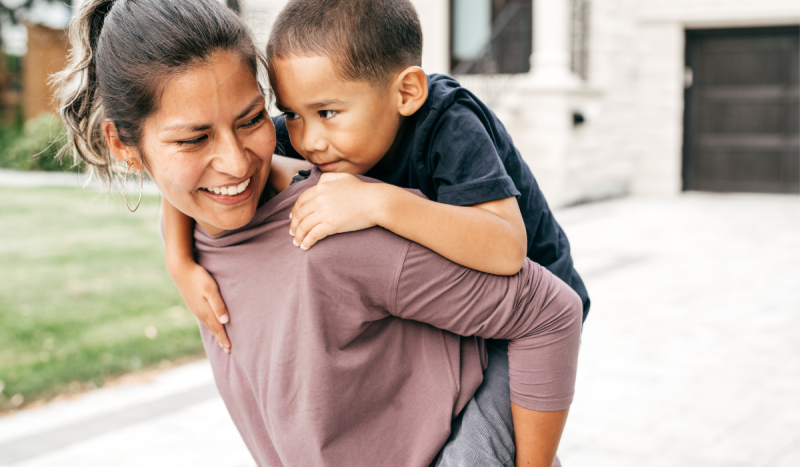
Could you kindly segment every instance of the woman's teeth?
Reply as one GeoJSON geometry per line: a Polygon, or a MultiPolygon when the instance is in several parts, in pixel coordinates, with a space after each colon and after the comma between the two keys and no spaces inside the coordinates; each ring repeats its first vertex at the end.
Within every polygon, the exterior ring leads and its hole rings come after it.
{"type": "Polygon", "coordinates": [[[250,182],[250,178],[246,180],[237,186],[219,187],[209,187],[204,189],[208,191],[217,194],[221,194],[230,196],[235,195],[241,193],[246,189],[250,182]]]}

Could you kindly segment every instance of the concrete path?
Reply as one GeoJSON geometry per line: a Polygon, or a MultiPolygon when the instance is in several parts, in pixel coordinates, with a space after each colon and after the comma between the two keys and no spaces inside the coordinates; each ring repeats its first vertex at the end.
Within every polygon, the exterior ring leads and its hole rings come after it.
{"type": "Polygon", "coordinates": [[[628,199],[568,209],[559,215],[574,246],[578,270],[584,273],[594,305],[583,334],[577,393],[561,450],[565,466],[621,467],[664,466],[796,467],[800,465],[800,196],[688,194],[671,200],[628,199]]]}
{"type": "MultiPolygon", "coordinates": [[[[594,304],[583,334],[577,393],[559,454],[566,467],[688,466],[795,467],[800,465],[800,196],[688,194],[670,199],[631,198],[565,209],[556,214],[573,243],[576,265],[585,277],[594,304]]],[[[97,390],[73,401],[58,402],[0,419],[0,465],[19,467],[138,466],[250,467],[254,465],[215,391],[207,363],[199,362],[162,373],[152,382],[97,390]]]]}
{"type": "MultiPolygon", "coordinates": [[[[23,187],[27,188],[50,187],[72,187],[105,192],[106,188],[99,180],[88,180],[87,176],[83,174],[62,172],[34,172],[0,169],[0,186],[7,187],[23,187]]],[[[126,186],[131,196],[137,196],[140,188],[139,181],[131,176],[128,180],[126,186]]],[[[160,193],[157,187],[150,179],[145,179],[142,190],[144,194],[154,195],[160,193]]],[[[114,189],[121,190],[121,183],[117,183],[114,189]]]]}

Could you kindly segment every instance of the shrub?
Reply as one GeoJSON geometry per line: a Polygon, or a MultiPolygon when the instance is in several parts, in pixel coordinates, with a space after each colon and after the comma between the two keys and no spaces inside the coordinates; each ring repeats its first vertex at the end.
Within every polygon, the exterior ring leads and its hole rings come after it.
{"type": "Polygon", "coordinates": [[[11,128],[0,129],[0,166],[20,170],[43,171],[77,171],[79,167],[74,167],[71,159],[66,158],[62,161],[56,160],[56,155],[66,141],[63,123],[56,115],[45,113],[26,122],[21,132],[11,128]]]}

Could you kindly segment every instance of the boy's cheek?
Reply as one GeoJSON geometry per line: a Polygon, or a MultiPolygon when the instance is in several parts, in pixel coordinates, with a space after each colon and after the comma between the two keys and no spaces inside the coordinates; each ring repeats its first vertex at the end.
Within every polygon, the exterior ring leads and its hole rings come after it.
{"type": "Polygon", "coordinates": [[[296,152],[297,152],[306,159],[308,159],[307,155],[304,152],[301,147],[302,133],[300,126],[298,122],[291,122],[291,124],[289,120],[286,120],[286,125],[288,132],[290,143],[296,152]]]}

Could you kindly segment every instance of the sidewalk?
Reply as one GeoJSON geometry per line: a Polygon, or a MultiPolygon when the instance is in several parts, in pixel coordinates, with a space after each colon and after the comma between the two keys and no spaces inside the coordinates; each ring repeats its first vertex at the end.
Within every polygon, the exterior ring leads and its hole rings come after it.
{"type": "MultiPolygon", "coordinates": [[[[556,214],[573,244],[576,266],[586,280],[593,304],[583,335],[577,391],[559,453],[566,467],[689,466],[796,467],[800,461],[800,196],[718,195],[692,193],[669,199],[630,198],[564,209],[556,214]]],[[[254,465],[216,393],[207,362],[199,362],[162,373],[152,382],[97,390],[78,399],[28,410],[0,419],[0,467],[141,466],[250,467],[254,465]]]]}
{"type": "Polygon", "coordinates": [[[25,410],[0,419],[0,465],[33,467],[56,466],[64,467],[209,466],[253,467],[254,463],[232,422],[215,388],[208,361],[200,361],[165,372],[149,382],[95,390],[77,399],[52,403],[41,408],[25,410]]]}
{"type": "MultiPolygon", "coordinates": [[[[34,172],[0,169],[0,186],[7,187],[37,188],[42,187],[68,187],[79,188],[96,191],[105,191],[106,187],[97,179],[89,181],[86,175],[77,173],[59,172],[34,172]]],[[[157,187],[150,179],[145,179],[143,186],[143,193],[147,195],[155,195],[160,193],[157,187]]],[[[138,179],[130,176],[126,185],[132,196],[137,195],[140,188],[138,179]]],[[[119,183],[115,188],[122,188],[119,183]]]]}
{"type": "Polygon", "coordinates": [[[621,467],[664,466],[797,467],[800,463],[800,196],[720,195],[692,193],[670,200],[627,199],[564,210],[559,216],[575,248],[576,266],[584,274],[594,304],[584,329],[576,397],[560,450],[565,466],[621,467]]]}

